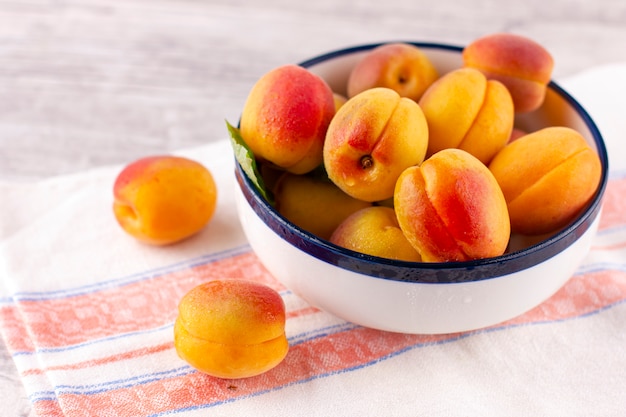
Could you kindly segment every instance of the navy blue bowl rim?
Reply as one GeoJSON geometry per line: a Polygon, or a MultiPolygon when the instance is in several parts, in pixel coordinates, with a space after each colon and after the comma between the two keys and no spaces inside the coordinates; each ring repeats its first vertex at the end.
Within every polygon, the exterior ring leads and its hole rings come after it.
{"type": "MultiPolygon", "coordinates": [[[[536,244],[515,252],[506,253],[501,256],[462,262],[422,263],[399,261],[361,254],[335,245],[308,232],[292,224],[274,209],[259,193],[236,161],[235,167],[236,178],[247,202],[263,222],[287,242],[312,256],[335,266],[374,278],[421,283],[452,283],[477,281],[496,278],[530,268],[558,254],[574,243],[577,239],[587,231],[600,212],[602,199],[608,180],[608,156],[605,144],[598,128],[585,109],[568,93],[552,80],[548,86],[564,99],[580,116],[591,132],[602,166],[602,173],[600,183],[595,194],[585,210],[566,227],[547,239],[536,244]]],[[[369,50],[388,42],[378,42],[350,47],[326,53],[299,63],[302,67],[310,67],[333,58],[369,50]]],[[[399,41],[423,48],[431,48],[461,52],[464,47],[446,44],[406,41],[399,41]]]]}

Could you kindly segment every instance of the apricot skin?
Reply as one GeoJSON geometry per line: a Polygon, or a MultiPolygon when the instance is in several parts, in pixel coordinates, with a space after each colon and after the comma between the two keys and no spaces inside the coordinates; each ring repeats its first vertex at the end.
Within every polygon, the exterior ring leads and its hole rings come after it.
{"type": "Polygon", "coordinates": [[[180,320],[175,321],[175,339],[179,356],[195,368],[212,376],[227,379],[247,378],[259,375],[275,367],[284,359],[284,355],[276,352],[288,352],[288,343],[284,335],[271,340],[252,345],[224,344],[208,341],[192,335],[185,329],[180,320]]]}
{"type": "Polygon", "coordinates": [[[513,129],[514,119],[514,109],[510,94],[506,88],[501,83],[488,79],[483,103],[472,125],[465,135],[458,148],[468,152],[486,164],[504,147],[510,138],[513,129]]]}
{"type": "Polygon", "coordinates": [[[373,206],[355,212],[345,219],[331,235],[330,241],[335,244],[354,251],[384,258],[415,262],[421,262],[421,256],[409,242],[400,228],[394,211],[391,207],[373,206]]]}
{"type": "Polygon", "coordinates": [[[416,102],[410,99],[402,97],[391,89],[379,87],[367,90],[349,99],[339,110],[329,126],[324,147],[324,165],[330,179],[347,194],[355,198],[371,202],[384,200],[392,197],[396,179],[406,167],[421,163],[424,158],[428,141],[428,127],[422,111],[416,102]]]}
{"type": "Polygon", "coordinates": [[[543,46],[528,38],[518,35],[507,33],[497,33],[485,36],[475,40],[464,49],[462,54],[464,66],[475,68],[484,73],[487,78],[497,80],[503,83],[510,92],[514,103],[515,111],[519,113],[529,112],[536,109],[543,103],[547,85],[550,80],[554,64],[552,56],[543,46]]]}
{"type": "Polygon", "coordinates": [[[179,314],[175,322],[174,335],[175,348],[181,358],[197,369],[210,375],[222,378],[243,378],[258,375],[278,365],[287,354],[288,344],[285,334],[285,308],[283,300],[277,292],[266,285],[250,281],[229,279],[222,279],[207,282],[192,289],[179,301],[179,314]]]}
{"type": "Polygon", "coordinates": [[[296,174],[302,174],[312,170],[321,164],[323,144],[327,128],[335,112],[335,100],[334,93],[323,79],[303,68],[295,65],[285,65],[274,69],[264,75],[255,83],[245,102],[240,121],[240,132],[243,139],[257,158],[261,161],[268,161],[281,168],[296,174]]]}
{"type": "Polygon", "coordinates": [[[343,95],[338,93],[334,93],[333,95],[335,108],[335,111],[338,111],[341,106],[343,106],[347,100],[347,97],[343,95]]]}
{"type": "Polygon", "coordinates": [[[356,199],[346,194],[333,183],[327,180],[307,175],[297,175],[285,172],[278,181],[274,189],[274,193],[277,210],[290,221],[299,227],[323,239],[328,240],[333,232],[343,220],[353,213],[363,208],[371,206],[371,203],[356,199]]]}
{"type": "Polygon", "coordinates": [[[505,199],[496,181],[485,165],[466,151],[452,148],[440,151],[428,159],[420,166],[411,167],[405,170],[398,180],[394,195],[394,204],[398,221],[402,230],[409,241],[420,253],[424,262],[466,261],[502,255],[506,249],[510,235],[509,218],[505,199]]]}
{"type": "Polygon", "coordinates": [[[579,133],[572,129],[564,127],[548,127],[516,139],[499,152],[490,164],[489,168],[500,185],[506,199],[511,219],[511,227],[514,232],[527,235],[535,235],[553,232],[566,225],[591,199],[599,184],[601,175],[601,164],[598,156],[579,133]]]}
{"type": "Polygon", "coordinates": [[[379,46],[369,51],[353,69],[350,74],[347,87],[348,97],[352,97],[359,93],[371,88],[382,87],[393,89],[401,96],[417,101],[428,87],[438,78],[438,72],[427,56],[416,46],[404,43],[391,43],[379,46]]]}
{"type": "Polygon", "coordinates": [[[174,156],[154,156],[140,159],[126,166],[118,175],[113,186],[114,200],[113,209],[116,219],[122,228],[132,236],[143,242],[155,245],[164,245],[177,242],[198,232],[208,223],[214,214],[217,198],[217,189],[211,172],[198,162],[186,158],[174,156]]]}
{"type": "Polygon", "coordinates": [[[427,157],[443,149],[458,148],[467,151],[484,163],[488,163],[493,156],[506,144],[513,128],[514,118],[513,102],[508,91],[501,83],[487,79],[480,71],[472,68],[461,68],[448,73],[435,82],[425,93],[419,102],[428,123],[429,139],[427,157]]]}

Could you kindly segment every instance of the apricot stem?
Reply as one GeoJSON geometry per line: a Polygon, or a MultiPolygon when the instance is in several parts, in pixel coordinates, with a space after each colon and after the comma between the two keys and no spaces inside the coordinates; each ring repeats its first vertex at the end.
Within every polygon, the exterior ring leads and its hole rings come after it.
{"type": "Polygon", "coordinates": [[[374,163],[373,158],[372,159],[371,155],[364,155],[360,160],[361,168],[365,170],[366,170],[372,167],[374,163]]]}

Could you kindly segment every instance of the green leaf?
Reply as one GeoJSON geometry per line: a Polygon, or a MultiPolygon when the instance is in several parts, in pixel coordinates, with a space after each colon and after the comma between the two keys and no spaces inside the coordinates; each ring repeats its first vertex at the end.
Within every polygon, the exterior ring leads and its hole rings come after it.
{"type": "Polygon", "coordinates": [[[270,204],[274,205],[274,199],[272,193],[266,189],[263,179],[259,171],[254,155],[241,136],[239,129],[233,126],[226,120],[227,129],[228,129],[235,157],[244,172],[252,182],[260,193],[270,204]]]}

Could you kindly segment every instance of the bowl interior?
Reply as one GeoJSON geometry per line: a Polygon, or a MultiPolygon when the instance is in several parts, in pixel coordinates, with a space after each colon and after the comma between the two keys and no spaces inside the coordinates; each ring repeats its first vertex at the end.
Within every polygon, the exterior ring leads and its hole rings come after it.
{"type": "MultiPolygon", "coordinates": [[[[375,277],[402,281],[432,283],[466,282],[488,279],[517,272],[542,262],[554,256],[568,247],[587,231],[600,212],[602,197],[607,183],[608,159],[606,148],[601,135],[594,122],[580,104],[553,80],[549,85],[545,100],[542,106],[534,112],[516,116],[516,127],[531,131],[550,126],[568,126],[580,132],[592,148],[598,153],[602,166],[602,175],[599,187],[588,206],[565,228],[548,236],[534,237],[512,236],[508,251],[502,256],[465,262],[423,263],[397,261],[361,254],[332,244],[292,224],[282,216],[261,196],[238,164],[236,164],[236,174],[246,200],[265,223],[285,240],[307,253],[327,263],[356,272],[375,277]]],[[[299,64],[324,78],[335,92],[344,94],[350,70],[367,52],[381,43],[353,47],[331,52],[305,61],[299,64]]],[[[417,46],[426,53],[442,75],[462,65],[462,47],[430,43],[406,42],[417,46]]]]}

